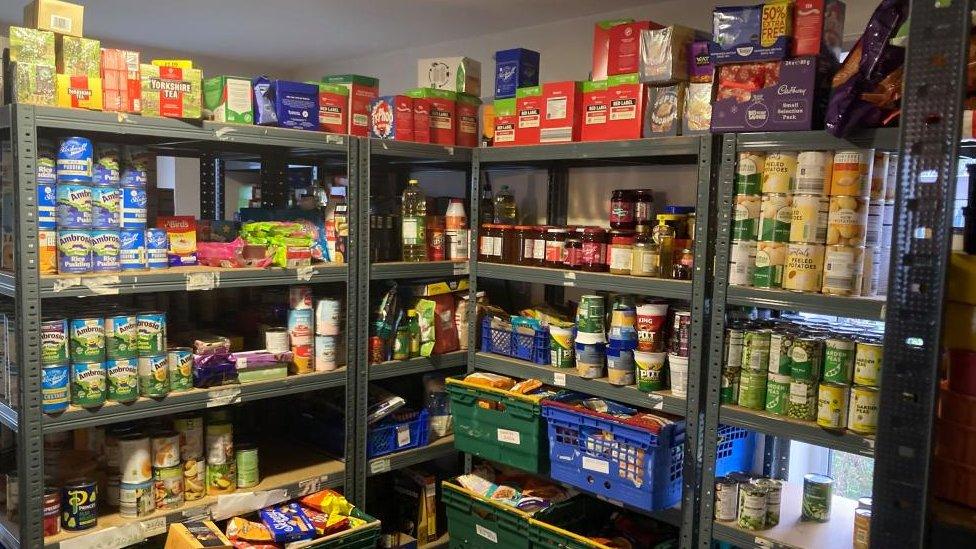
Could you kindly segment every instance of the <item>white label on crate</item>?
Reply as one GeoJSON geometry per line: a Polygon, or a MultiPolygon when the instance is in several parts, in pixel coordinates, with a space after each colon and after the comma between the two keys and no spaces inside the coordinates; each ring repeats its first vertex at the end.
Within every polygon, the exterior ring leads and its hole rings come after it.
{"type": "Polygon", "coordinates": [[[223,406],[235,403],[240,402],[241,387],[227,387],[225,388],[213,389],[208,392],[207,408],[214,407],[223,406]]]}
{"type": "Polygon", "coordinates": [[[575,281],[573,280],[568,280],[568,279],[563,281],[563,286],[566,287],[574,287],[575,285],[575,281]]]}
{"type": "Polygon", "coordinates": [[[623,502],[609,498],[603,495],[597,495],[596,497],[601,500],[609,503],[615,506],[619,507],[623,507],[623,502]]]}
{"type": "Polygon", "coordinates": [[[476,524],[476,533],[480,536],[494,543],[498,544],[497,534],[491,530],[488,529],[479,524],[476,524]]]}
{"type": "Polygon", "coordinates": [[[212,290],[218,285],[219,278],[216,272],[201,272],[197,273],[186,273],[186,290],[189,291],[212,290]]]}
{"type": "Polygon", "coordinates": [[[377,459],[370,462],[370,474],[378,474],[390,471],[391,469],[391,464],[389,458],[380,458],[382,459],[377,459]]]}
{"type": "Polygon", "coordinates": [[[409,444],[411,441],[409,425],[398,425],[397,428],[397,447],[400,448],[409,444]]]}
{"type": "Polygon", "coordinates": [[[213,520],[222,520],[276,504],[288,499],[288,493],[284,488],[255,492],[237,492],[230,494],[219,495],[211,510],[213,520]]]}
{"type": "Polygon", "coordinates": [[[146,537],[151,537],[163,534],[167,532],[167,524],[166,517],[159,517],[152,519],[141,522],[143,531],[146,537]]]}
{"type": "Polygon", "coordinates": [[[518,445],[520,445],[520,432],[499,428],[497,430],[497,437],[498,441],[518,445]]]}
{"type": "Polygon", "coordinates": [[[120,282],[120,276],[107,276],[87,277],[83,279],[84,285],[93,293],[97,295],[115,295],[119,294],[119,289],[117,286],[120,282]]]}
{"type": "Polygon", "coordinates": [[[81,277],[62,277],[54,280],[53,287],[53,292],[58,293],[66,289],[82,285],[81,277]]]}
{"type": "Polygon", "coordinates": [[[297,280],[306,282],[311,280],[314,273],[313,267],[309,266],[300,266],[296,268],[296,276],[297,280]]]}
{"type": "Polygon", "coordinates": [[[560,387],[566,387],[566,373],[556,372],[553,375],[553,384],[560,387]]]}
{"type": "Polygon", "coordinates": [[[605,474],[609,474],[609,462],[604,460],[597,459],[586,456],[582,456],[582,468],[598,472],[605,474]]]}

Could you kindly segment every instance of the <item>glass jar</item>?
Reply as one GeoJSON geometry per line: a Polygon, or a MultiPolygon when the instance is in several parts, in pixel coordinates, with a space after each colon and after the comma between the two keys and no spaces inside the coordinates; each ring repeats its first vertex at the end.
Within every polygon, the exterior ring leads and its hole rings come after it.
{"type": "Polygon", "coordinates": [[[583,259],[582,254],[582,233],[578,231],[567,231],[564,249],[564,268],[578,271],[582,266],[583,259]]]}
{"type": "Polygon", "coordinates": [[[650,190],[641,189],[635,191],[634,221],[636,225],[653,225],[655,217],[653,194],[650,190]]]}
{"type": "Polygon", "coordinates": [[[627,230],[633,230],[635,225],[635,218],[634,214],[636,193],[631,190],[613,190],[611,197],[611,205],[609,219],[609,224],[612,229],[627,230]]]}
{"type": "Polygon", "coordinates": [[[538,266],[544,266],[545,260],[545,234],[548,227],[546,226],[534,226],[533,229],[534,246],[533,251],[533,265],[538,266]]]}
{"type": "Polygon", "coordinates": [[[499,262],[505,264],[515,264],[518,254],[516,234],[515,228],[511,225],[498,225],[498,231],[501,241],[501,252],[498,258],[499,262]]]}
{"type": "Polygon", "coordinates": [[[494,247],[495,225],[486,223],[481,225],[481,229],[479,235],[478,261],[483,262],[494,262],[494,247]]]}
{"type": "Polygon", "coordinates": [[[535,232],[531,226],[514,226],[516,245],[516,249],[515,264],[522,266],[535,266],[533,255],[535,239],[535,232]]]}
{"type": "Polygon", "coordinates": [[[676,280],[691,280],[694,257],[692,251],[685,247],[681,252],[679,260],[673,265],[672,272],[672,278],[676,280]]]}
{"type": "Polygon", "coordinates": [[[626,275],[630,275],[632,270],[633,250],[635,239],[634,233],[631,231],[615,230],[611,232],[609,252],[609,271],[611,274],[626,275]]]}
{"type": "Polygon", "coordinates": [[[565,261],[565,249],[567,234],[567,229],[556,227],[550,227],[546,229],[544,237],[544,266],[552,268],[563,268],[565,261]]]}
{"type": "Polygon", "coordinates": [[[608,268],[606,250],[607,252],[607,234],[604,229],[596,227],[586,227],[581,230],[582,254],[581,270],[589,272],[606,272],[608,268]]]}
{"type": "Polygon", "coordinates": [[[695,235],[696,219],[696,213],[692,212],[688,214],[687,221],[687,231],[688,233],[687,238],[692,242],[694,242],[695,235]]]}
{"type": "Polygon", "coordinates": [[[665,207],[664,213],[657,216],[660,221],[662,215],[667,216],[668,223],[674,227],[676,232],[675,238],[681,239],[688,238],[688,216],[695,211],[693,207],[687,206],[680,206],[670,205],[665,207]]]}
{"type": "Polygon", "coordinates": [[[653,239],[650,234],[638,234],[635,238],[632,257],[632,275],[659,278],[661,277],[661,257],[660,246],[653,239]]]}
{"type": "Polygon", "coordinates": [[[669,214],[658,214],[659,224],[654,227],[651,234],[654,241],[660,248],[660,265],[662,277],[669,277],[672,271],[673,255],[673,246],[676,232],[674,227],[666,222],[668,220],[661,218],[669,214]]]}

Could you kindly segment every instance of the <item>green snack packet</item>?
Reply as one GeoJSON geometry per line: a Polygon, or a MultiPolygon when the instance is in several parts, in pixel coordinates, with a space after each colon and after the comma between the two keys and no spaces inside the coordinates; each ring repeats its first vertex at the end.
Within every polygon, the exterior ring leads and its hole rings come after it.
{"type": "Polygon", "coordinates": [[[418,321],[420,328],[420,335],[421,343],[420,356],[429,357],[433,350],[435,342],[435,309],[436,305],[434,301],[422,299],[418,301],[415,309],[418,316],[418,321]]]}

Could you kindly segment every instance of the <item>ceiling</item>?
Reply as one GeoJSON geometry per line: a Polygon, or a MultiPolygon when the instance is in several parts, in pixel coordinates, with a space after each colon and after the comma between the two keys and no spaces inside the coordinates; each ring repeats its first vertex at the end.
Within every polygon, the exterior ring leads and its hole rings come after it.
{"type": "MultiPolygon", "coordinates": [[[[650,3],[646,0],[259,0],[73,0],[85,5],[85,34],[105,41],[149,48],[162,48],[232,60],[249,61],[288,70],[309,63],[352,58],[408,47],[420,46],[604,12],[650,3]]],[[[17,23],[22,20],[22,7],[28,0],[6,0],[0,3],[0,21],[17,23]]]]}

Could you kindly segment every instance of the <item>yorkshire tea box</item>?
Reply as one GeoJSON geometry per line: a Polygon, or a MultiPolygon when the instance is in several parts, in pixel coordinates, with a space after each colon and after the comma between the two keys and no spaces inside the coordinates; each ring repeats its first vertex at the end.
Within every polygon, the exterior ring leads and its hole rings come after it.
{"type": "Polygon", "coordinates": [[[150,64],[140,64],[142,88],[142,114],[147,115],[177,118],[200,119],[202,112],[202,72],[197,69],[184,69],[173,67],[161,67],[150,64]]]}
{"type": "Polygon", "coordinates": [[[52,32],[21,27],[11,26],[9,30],[9,57],[12,62],[55,66],[55,36],[52,32]]]}
{"type": "Polygon", "coordinates": [[[64,35],[83,36],[83,26],[84,6],[58,0],[35,0],[24,7],[24,26],[55,32],[64,35]]]}
{"type": "Polygon", "coordinates": [[[55,86],[56,80],[55,65],[25,63],[11,63],[11,102],[44,106],[55,106],[56,102],[55,86]]]}
{"type": "Polygon", "coordinates": [[[102,49],[101,54],[101,64],[103,92],[103,107],[105,111],[135,113],[140,113],[142,109],[140,67],[140,52],[117,49],[102,49]]]}
{"type": "Polygon", "coordinates": [[[62,74],[57,74],[56,94],[57,106],[61,107],[80,108],[92,110],[102,110],[103,101],[102,92],[102,80],[96,77],[92,78],[85,76],[73,76],[62,74]]]}
{"type": "Polygon", "coordinates": [[[100,41],[81,37],[57,35],[56,66],[59,74],[71,76],[83,76],[91,78],[98,78],[102,75],[100,69],[101,59],[101,46],[100,41]]]}
{"type": "Polygon", "coordinates": [[[249,124],[253,123],[251,84],[249,79],[231,76],[217,76],[204,80],[203,85],[204,116],[216,122],[249,124]]]}

